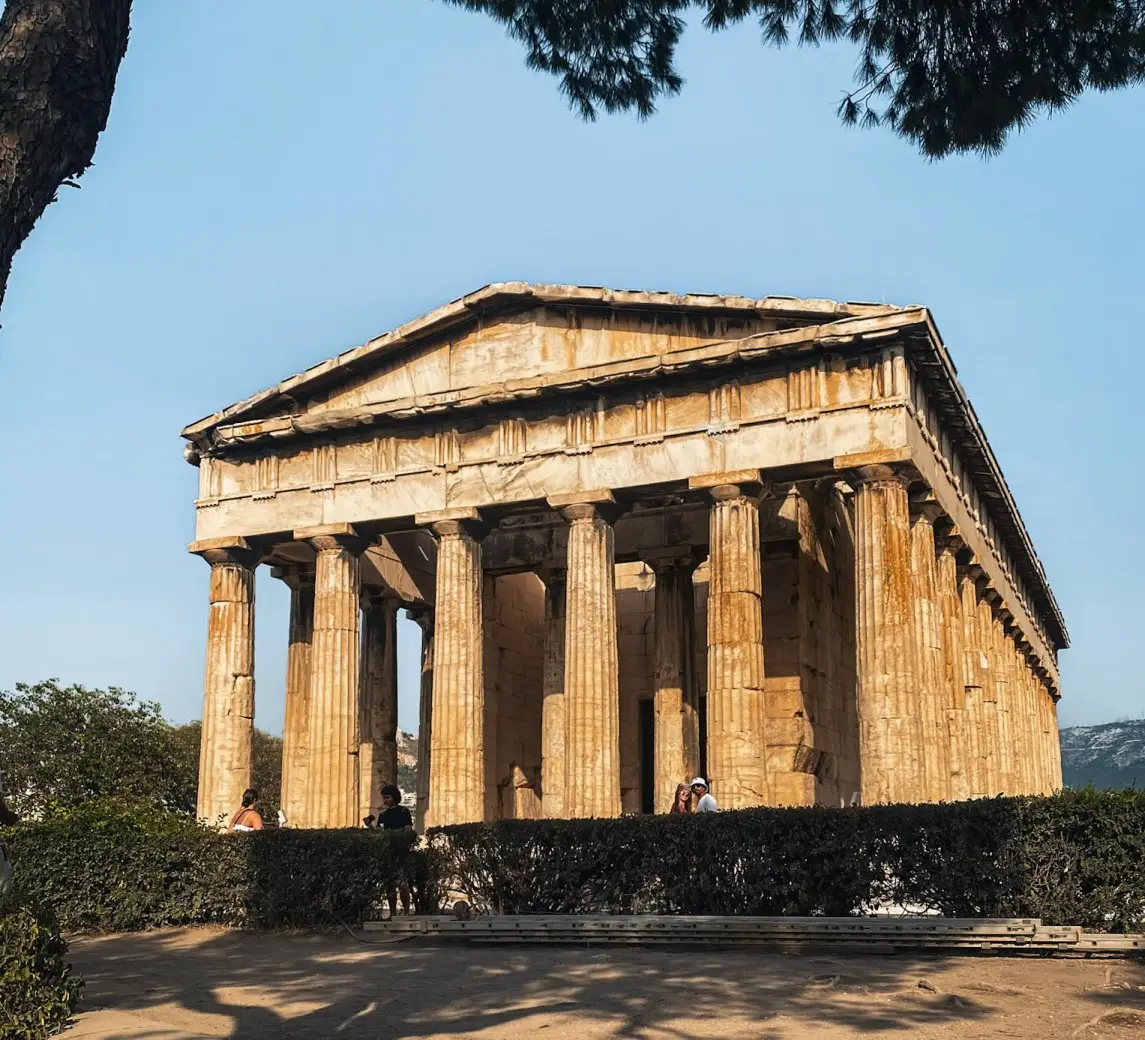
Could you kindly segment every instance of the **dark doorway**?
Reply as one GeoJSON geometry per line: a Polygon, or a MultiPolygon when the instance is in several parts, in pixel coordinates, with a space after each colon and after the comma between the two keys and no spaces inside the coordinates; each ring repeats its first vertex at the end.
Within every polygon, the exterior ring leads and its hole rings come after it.
{"type": "Polygon", "coordinates": [[[641,698],[638,702],[639,710],[639,739],[638,743],[639,757],[641,812],[650,814],[655,811],[655,719],[654,700],[641,698]]]}

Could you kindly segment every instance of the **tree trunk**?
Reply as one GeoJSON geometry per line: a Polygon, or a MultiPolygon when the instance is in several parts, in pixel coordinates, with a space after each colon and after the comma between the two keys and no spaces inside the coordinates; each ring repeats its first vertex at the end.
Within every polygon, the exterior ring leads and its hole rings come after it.
{"type": "Polygon", "coordinates": [[[81,175],[90,166],[100,132],[106,127],[118,69],[127,46],[131,0],[7,0],[0,21],[0,304],[3,300],[13,257],[62,183],[81,175]]]}

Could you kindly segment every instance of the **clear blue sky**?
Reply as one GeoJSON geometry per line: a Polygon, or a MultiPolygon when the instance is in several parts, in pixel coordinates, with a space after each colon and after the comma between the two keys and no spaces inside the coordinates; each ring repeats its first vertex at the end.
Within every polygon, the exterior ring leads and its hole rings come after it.
{"type": "MultiPolygon", "coordinates": [[[[208,566],[184,551],[193,534],[196,471],[181,459],[181,426],[489,281],[516,279],[700,292],[803,295],[930,305],[1020,506],[1070,626],[1074,647],[1062,655],[1064,723],[1092,723],[1142,714],[1145,692],[1138,660],[1145,630],[1143,506],[1138,427],[1145,362],[1135,315],[1145,257],[1144,152],[1145,90],[1088,97],[1063,116],[1036,124],[995,160],[958,159],[930,165],[889,132],[842,129],[833,110],[852,73],[851,47],[778,52],[761,47],[754,26],[715,36],[689,31],[680,56],[687,87],[646,124],[624,115],[584,125],[567,108],[551,78],[524,69],[522,50],[489,21],[427,0],[361,0],[320,5],[281,0],[232,4],[140,2],[108,129],[80,191],[64,189],[18,256],[0,321],[0,545],[0,688],[45,677],[135,689],[180,721],[200,713],[208,566]]],[[[286,635],[286,590],[260,572],[257,653],[258,724],[280,731],[286,635]]],[[[403,627],[401,726],[416,727],[416,627],[403,627]]]]}

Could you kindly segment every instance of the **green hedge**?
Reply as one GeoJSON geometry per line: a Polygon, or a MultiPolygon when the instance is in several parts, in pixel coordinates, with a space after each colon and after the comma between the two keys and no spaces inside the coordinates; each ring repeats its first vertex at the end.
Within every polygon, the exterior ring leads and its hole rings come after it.
{"type": "Polygon", "coordinates": [[[14,859],[18,887],[36,904],[53,907],[65,931],[129,930],[164,925],[215,923],[246,927],[329,927],[339,921],[351,925],[374,913],[392,887],[411,882],[422,910],[437,910],[439,891],[460,891],[479,910],[509,913],[627,913],[845,916],[892,906],[950,916],[1036,917],[1098,930],[1125,931],[1145,929],[1145,793],[1084,791],[1043,798],[1003,798],[943,805],[747,810],[690,816],[647,816],[605,821],[511,821],[431,830],[428,849],[403,854],[387,833],[370,830],[313,831],[271,830],[241,836],[211,833],[174,814],[94,804],[69,814],[0,832],[14,859]]]}
{"type": "Polygon", "coordinates": [[[244,834],[220,834],[202,829],[184,817],[156,810],[103,805],[94,805],[40,822],[19,825],[1,833],[14,861],[17,886],[33,901],[53,908],[64,931],[126,931],[158,926],[215,923],[244,927],[323,927],[360,922],[398,884],[412,882],[416,890],[428,894],[423,855],[416,847],[405,856],[385,832],[374,830],[309,831],[283,829],[244,834]]]}
{"type": "Polygon", "coordinates": [[[1002,798],[941,805],[904,805],[849,809],[762,809],[689,816],[649,816],[597,821],[517,821],[450,827],[431,832],[431,867],[480,910],[507,913],[624,913],[845,916],[893,906],[951,916],[1027,916],[1099,930],[1124,931],[1145,927],[1145,792],[1072,791],[1050,798],[1002,798]]]}
{"type": "Polygon", "coordinates": [[[33,909],[13,896],[0,897],[0,1040],[40,1040],[60,1032],[66,1025],[82,991],[82,982],[72,975],[65,959],[66,946],[50,913],[33,909]]]}

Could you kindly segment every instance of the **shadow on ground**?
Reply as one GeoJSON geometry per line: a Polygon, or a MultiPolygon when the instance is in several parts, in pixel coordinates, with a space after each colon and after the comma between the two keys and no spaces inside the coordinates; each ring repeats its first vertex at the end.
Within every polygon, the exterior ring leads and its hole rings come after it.
{"type": "Polygon", "coordinates": [[[1086,1037],[1145,1035],[1145,968],[1140,964],[1099,962],[890,956],[603,948],[433,946],[410,943],[362,946],[347,938],[187,929],[75,940],[71,956],[87,982],[84,1015],[72,1036],[158,1038],[215,1036],[249,1038],[520,1036],[566,1037],[751,1037],[755,1040],[915,1033],[969,1037],[1069,1036],[1080,1027],[1086,1037]],[[1063,1003],[1055,1024],[1055,999],[1063,1003]],[[1001,1019],[1011,1024],[995,1033],[1001,1019]]]}

